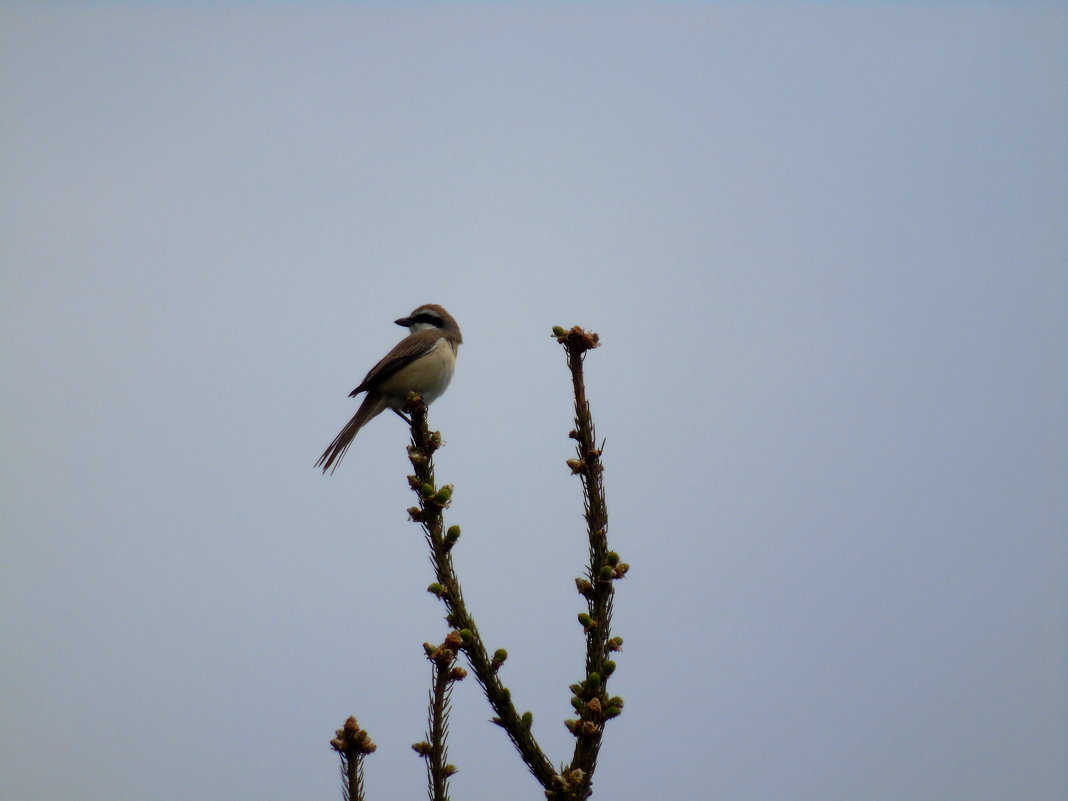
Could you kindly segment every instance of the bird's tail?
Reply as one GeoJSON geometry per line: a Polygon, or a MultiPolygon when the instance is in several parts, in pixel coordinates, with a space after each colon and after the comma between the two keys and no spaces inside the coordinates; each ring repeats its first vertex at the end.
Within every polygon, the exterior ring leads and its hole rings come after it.
{"type": "Polygon", "coordinates": [[[387,401],[377,394],[369,393],[364,399],[354,416],[350,420],[321,455],[315,466],[322,468],[324,475],[328,470],[332,473],[337,467],[360,429],[371,419],[388,407],[387,401]]]}

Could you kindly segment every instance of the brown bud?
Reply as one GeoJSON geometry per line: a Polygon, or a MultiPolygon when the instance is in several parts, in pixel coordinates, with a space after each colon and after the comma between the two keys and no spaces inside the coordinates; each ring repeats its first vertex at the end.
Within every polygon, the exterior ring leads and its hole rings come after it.
{"type": "Polygon", "coordinates": [[[461,632],[453,630],[445,637],[445,644],[457,651],[461,647],[464,640],[461,632]]]}

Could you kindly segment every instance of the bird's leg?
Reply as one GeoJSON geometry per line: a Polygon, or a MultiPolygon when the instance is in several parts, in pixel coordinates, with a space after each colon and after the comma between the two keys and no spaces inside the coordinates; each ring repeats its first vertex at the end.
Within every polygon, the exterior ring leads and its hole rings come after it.
{"type": "Polygon", "coordinates": [[[412,425],[412,420],[402,412],[396,409],[392,409],[392,407],[389,407],[410,426],[412,425]]]}

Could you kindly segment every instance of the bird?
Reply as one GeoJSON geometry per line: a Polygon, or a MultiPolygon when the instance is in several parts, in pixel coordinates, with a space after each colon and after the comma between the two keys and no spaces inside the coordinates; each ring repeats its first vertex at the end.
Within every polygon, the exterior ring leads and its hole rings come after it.
{"type": "Polygon", "coordinates": [[[396,320],[395,324],[409,328],[410,333],[371,369],[349,397],[367,392],[358,410],[322,454],[315,466],[321,467],[324,473],[336,470],[347,450],[361,428],[388,407],[405,419],[401,411],[410,393],[416,392],[428,406],[444,393],[452,378],[459,346],[462,342],[461,332],[454,318],[439,304],[425,304],[414,309],[410,315],[396,320]]]}

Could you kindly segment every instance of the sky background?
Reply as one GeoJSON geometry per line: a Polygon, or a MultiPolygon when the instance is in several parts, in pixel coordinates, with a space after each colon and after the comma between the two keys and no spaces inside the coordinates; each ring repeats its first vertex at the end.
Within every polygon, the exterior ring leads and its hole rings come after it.
{"type": "MultiPolygon", "coordinates": [[[[408,746],[423,738],[429,671],[420,644],[446,634],[420,529],[407,520],[406,426],[390,414],[368,426],[333,477],[312,466],[356,406],[345,395],[404,333],[390,322],[428,301],[444,304],[465,333],[454,384],[430,413],[446,440],[437,475],[457,488],[447,521],[464,527],[455,558],[471,609],[490,645],[510,650],[504,678],[554,763],[570,758],[568,685],[582,676],[581,600],[573,588],[585,560],[580,487],[563,462],[572,455],[569,379],[550,326],[582,324],[604,339],[586,361],[590,401],[604,448],[611,544],[633,568],[616,595],[615,632],[626,639],[610,689],[628,704],[606,734],[594,797],[776,801],[1061,801],[1068,787],[1066,685],[1067,351],[1066,10],[1057,3],[99,3],[0,3],[0,494],[0,800],[5,801],[286,801],[340,797],[332,732],[354,713],[380,746],[366,767],[369,799],[422,797],[424,765],[408,746]]],[[[456,688],[453,716],[454,797],[474,801],[542,798],[471,680],[456,688]]]]}

